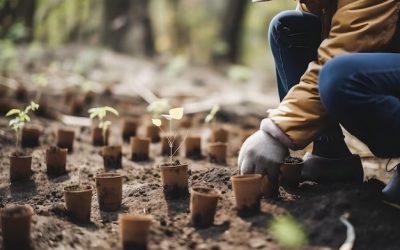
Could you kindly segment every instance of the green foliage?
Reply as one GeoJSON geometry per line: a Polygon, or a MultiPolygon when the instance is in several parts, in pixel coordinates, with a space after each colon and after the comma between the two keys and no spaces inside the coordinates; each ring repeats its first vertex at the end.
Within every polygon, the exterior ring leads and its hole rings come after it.
{"type": "Polygon", "coordinates": [[[302,247],[307,244],[307,237],[305,233],[300,225],[294,218],[287,216],[281,216],[272,220],[269,226],[269,231],[274,239],[282,246],[287,248],[294,249],[298,249],[302,247]]]}
{"type": "Polygon", "coordinates": [[[108,106],[103,106],[105,107],[98,107],[89,109],[88,111],[90,115],[90,118],[91,120],[98,119],[99,121],[98,127],[103,130],[103,132],[104,134],[111,125],[112,124],[111,121],[105,120],[104,120],[109,112],[110,113],[111,113],[115,115],[115,116],[119,116],[119,114],[117,110],[113,108],[108,106]]]}
{"type": "Polygon", "coordinates": [[[14,45],[11,40],[7,39],[3,39],[5,40],[0,40],[0,69],[3,71],[14,71],[17,65],[17,51],[14,45]]]}
{"type": "Polygon", "coordinates": [[[45,88],[48,84],[48,78],[43,74],[37,73],[39,74],[34,74],[32,75],[32,79],[33,83],[39,87],[40,88],[45,88]]]}
{"type": "Polygon", "coordinates": [[[23,126],[31,120],[29,116],[29,112],[37,110],[39,107],[39,105],[32,101],[31,101],[30,105],[29,105],[23,110],[17,109],[13,109],[9,110],[6,114],[6,117],[10,117],[13,116],[14,118],[10,120],[9,125],[15,132],[16,134],[16,145],[18,146],[21,131],[23,127],[23,126]]]}

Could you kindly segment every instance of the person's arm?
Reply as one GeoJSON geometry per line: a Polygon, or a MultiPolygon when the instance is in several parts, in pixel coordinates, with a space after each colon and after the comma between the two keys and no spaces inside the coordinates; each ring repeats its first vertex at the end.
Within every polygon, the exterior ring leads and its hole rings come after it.
{"type": "Polygon", "coordinates": [[[306,72],[302,77],[299,84],[293,87],[278,107],[268,111],[270,117],[262,122],[261,129],[277,138],[280,142],[292,149],[299,149],[304,147],[317,137],[327,121],[325,110],[321,103],[318,88],[318,76],[324,64],[335,56],[351,52],[362,52],[385,51],[388,47],[394,34],[399,14],[399,1],[393,0],[338,0],[338,4],[337,11],[333,17],[329,36],[322,42],[318,51],[318,59],[310,64],[306,72]]]}

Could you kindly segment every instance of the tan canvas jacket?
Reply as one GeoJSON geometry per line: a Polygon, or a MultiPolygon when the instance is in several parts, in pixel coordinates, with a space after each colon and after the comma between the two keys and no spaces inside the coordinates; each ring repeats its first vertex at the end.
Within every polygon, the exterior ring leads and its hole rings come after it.
{"type": "Polygon", "coordinates": [[[301,78],[300,83],[292,88],[277,108],[268,111],[268,118],[261,123],[261,129],[271,134],[291,149],[298,149],[303,148],[313,141],[325,127],[328,121],[326,113],[320,101],[318,86],[318,79],[319,73],[326,62],[338,55],[353,52],[379,52],[388,51],[391,42],[395,32],[399,17],[400,2],[396,0],[305,0],[298,4],[298,9],[320,15],[323,21],[324,39],[318,50],[318,59],[310,63],[305,73],[301,78]]]}

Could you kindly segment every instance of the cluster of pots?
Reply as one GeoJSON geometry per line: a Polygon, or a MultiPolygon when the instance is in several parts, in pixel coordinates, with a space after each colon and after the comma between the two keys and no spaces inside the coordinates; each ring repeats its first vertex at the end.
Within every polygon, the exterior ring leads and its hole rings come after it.
{"type": "MultiPolygon", "coordinates": [[[[269,197],[274,196],[274,189],[266,176],[256,175],[231,176],[232,187],[236,202],[236,208],[239,214],[251,214],[260,210],[260,200],[262,196],[269,197]]],[[[32,208],[28,206],[17,205],[12,207],[5,208],[0,211],[3,242],[6,249],[11,248],[16,244],[20,247],[30,243],[30,236],[31,218],[33,214],[32,208]]],[[[190,216],[191,224],[197,228],[204,228],[213,225],[218,202],[221,197],[220,191],[208,187],[196,186],[191,188],[190,197],[190,216]]],[[[130,141],[131,149],[131,160],[136,161],[144,161],[149,159],[149,145],[153,142],[161,142],[162,154],[169,155],[168,138],[160,137],[158,128],[150,125],[146,129],[146,137],[136,136],[137,124],[135,120],[126,119],[123,124],[123,141],[130,141]]],[[[129,249],[146,249],[149,230],[153,218],[149,215],[119,214],[120,238],[123,247],[129,249]]],[[[189,180],[188,165],[176,161],[159,165],[163,187],[163,191],[166,199],[178,199],[189,195],[188,178],[189,180]]],[[[122,175],[118,173],[102,173],[95,176],[96,189],[100,211],[119,211],[122,201],[122,175]]],[[[89,222],[91,214],[93,186],[81,184],[64,187],[64,198],[68,214],[72,220],[80,222],[89,222]]],[[[73,151],[74,131],[66,129],[58,129],[56,147],[47,148],[45,157],[48,175],[57,176],[66,174],[66,162],[67,154],[73,151]]],[[[122,168],[122,146],[108,146],[109,130],[104,139],[102,132],[95,128],[92,132],[92,141],[94,145],[105,145],[101,149],[105,168],[122,168]]],[[[209,160],[218,163],[226,163],[228,132],[222,128],[214,129],[208,147],[209,160]]],[[[30,178],[32,156],[10,155],[10,178],[12,182],[30,178]]],[[[299,185],[302,162],[297,162],[293,160],[281,166],[281,182],[290,185],[299,185]]],[[[185,141],[185,156],[195,159],[201,157],[201,137],[187,137],[185,141]]],[[[173,140],[177,143],[172,150],[178,150],[180,138],[173,140]]],[[[30,140],[36,142],[35,137],[24,136],[30,140]]],[[[39,137],[40,131],[33,133],[39,137]]]]}

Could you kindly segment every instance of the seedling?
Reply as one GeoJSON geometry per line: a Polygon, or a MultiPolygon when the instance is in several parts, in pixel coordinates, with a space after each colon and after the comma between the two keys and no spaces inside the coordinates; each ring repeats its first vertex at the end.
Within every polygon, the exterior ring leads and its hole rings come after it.
{"type": "MultiPolygon", "coordinates": [[[[173,163],[173,157],[182,145],[184,143],[182,143],[178,146],[174,152],[173,153],[173,148],[174,142],[177,136],[178,135],[174,134],[173,137],[169,137],[165,131],[161,128],[162,122],[162,120],[158,118],[152,118],[152,123],[160,129],[162,133],[168,140],[168,145],[170,149],[170,160],[171,166],[173,163]]],[[[173,120],[181,120],[183,116],[184,109],[181,107],[176,108],[170,109],[168,114],[162,114],[161,117],[165,118],[169,123],[169,134],[173,135],[172,134],[172,130],[173,120]]]]}
{"type": "Polygon", "coordinates": [[[163,112],[167,111],[170,107],[168,100],[164,99],[160,99],[158,100],[153,102],[147,107],[147,111],[151,114],[153,118],[156,118],[160,116],[163,112]]]}
{"type": "Polygon", "coordinates": [[[220,106],[218,105],[214,105],[209,114],[206,116],[205,121],[207,123],[211,123],[215,121],[216,114],[219,112],[220,108],[220,106]]]}
{"type": "Polygon", "coordinates": [[[48,78],[43,74],[35,74],[33,75],[32,76],[32,80],[35,85],[37,85],[38,89],[37,93],[36,94],[36,101],[39,102],[40,100],[40,98],[45,87],[46,88],[48,85],[48,78]]]}
{"type": "Polygon", "coordinates": [[[29,112],[37,110],[39,108],[39,104],[35,103],[36,102],[31,101],[30,105],[27,106],[24,110],[16,109],[11,109],[11,110],[7,112],[6,117],[14,116],[14,118],[9,122],[9,126],[15,131],[16,137],[16,147],[18,150],[20,141],[22,128],[23,128],[26,123],[30,122],[29,112]]]}
{"type": "Polygon", "coordinates": [[[111,113],[115,115],[115,116],[119,116],[119,114],[117,110],[113,108],[108,106],[103,106],[105,107],[98,107],[89,109],[88,111],[90,115],[90,119],[92,120],[97,119],[99,120],[98,127],[102,130],[103,140],[104,146],[106,143],[106,133],[109,127],[111,126],[112,122],[108,120],[105,120],[106,117],[108,113],[111,113]]]}

